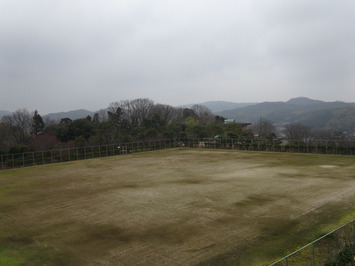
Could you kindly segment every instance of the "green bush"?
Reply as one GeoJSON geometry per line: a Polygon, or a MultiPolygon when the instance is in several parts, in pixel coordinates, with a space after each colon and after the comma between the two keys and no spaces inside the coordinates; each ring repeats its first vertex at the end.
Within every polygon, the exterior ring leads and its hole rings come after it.
{"type": "Polygon", "coordinates": [[[30,150],[29,146],[25,145],[17,145],[19,146],[14,146],[9,149],[9,154],[24,153],[30,151],[30,150]]]}

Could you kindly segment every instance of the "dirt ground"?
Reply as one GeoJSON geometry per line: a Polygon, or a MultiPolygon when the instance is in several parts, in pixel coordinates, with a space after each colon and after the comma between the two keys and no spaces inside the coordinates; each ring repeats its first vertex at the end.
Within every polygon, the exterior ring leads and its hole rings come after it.
{"type": "Polygon", "coordinates": [[[330,231],[355,215],[355,157],[299,154],[176,149],[32,167],[0,171],[0,261],[9,261],[16,265],[41,265],[115,265],[222,265],[231,264],[252,265],[268,263],[315,238],[321,234],[330,231]]]}

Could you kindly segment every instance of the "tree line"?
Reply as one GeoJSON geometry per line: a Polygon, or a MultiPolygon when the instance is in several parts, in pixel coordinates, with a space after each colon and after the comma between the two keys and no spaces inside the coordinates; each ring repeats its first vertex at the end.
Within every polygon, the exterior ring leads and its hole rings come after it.
{"type": "Polygon", "coordinates": [[[345,137],[339,133],[330,131],[316,132],[306,126],[299,124],[291,124],[284,126],[282,132],[278,132],[272,122],[265,119],[259,121],[246,130],[239,123],[225,123],[225,118],[214,114],[207,107],[200,105],[194,105],[190,108],[179,108],[168,105],[158,104],[147,98],[140,98],[132,100],[125,100],[111,103],[106,111],[101,111],[85,118],[72,120],[68,118],[63,118],[58,121],[43,119],[37,110],[31,112],[25,109],[20,109],[13,113],[2,118],[0,124],[0,153],[17,153],[62,148],[81,147],[91,145],[98,145],[147,140],[174,138],[180,139],[193,138],[211,138],[215,137],[226,138],[253,139],[251,138],[276,139],[280,134],[288,139],[304,139],[313,138],[324,139],[345,137]]]}
{"type": "Polygon", "coordinates": [[[131,100],[125,100],[111,103],[106,111],[97,112],[93,116],[72,120],[64,117],[60,121],[44,120],[37,110],[31,112],[25,109],[19,109],[12,114],[2,117],[0,125],[0,149],[2,153],[16,153],[57,148],[78,147],[89,145],[96,145],[168,138],[204,138],[217,136],[226,137],[251,136],[251,131],[245,131],[237,124],[225,125],[223,117],[214,115],[206,106],[195,105],[190,108],[178,108],[162,104],[156,104],[150,99],[142,98],[131,100]]]}

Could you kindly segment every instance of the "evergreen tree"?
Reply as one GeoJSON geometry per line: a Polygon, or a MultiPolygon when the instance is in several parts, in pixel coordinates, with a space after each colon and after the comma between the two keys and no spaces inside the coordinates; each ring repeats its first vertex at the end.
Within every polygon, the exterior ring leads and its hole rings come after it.
{"type": "Polygon", "coordinates": [[[36,136],[41,133],[42,133],[45,126],[45,123],[44,123],[42,118],[40,114],[39,115],[37,110],[35,110],[34,115],[32,121],[31,135],[36,136]]]}
{"type": "Polygon", "coordinates": [[[93,117],[92,122],[95,124],[99,124],[100,122],[100,115],[97,113],[95,113],[93,117]]]}

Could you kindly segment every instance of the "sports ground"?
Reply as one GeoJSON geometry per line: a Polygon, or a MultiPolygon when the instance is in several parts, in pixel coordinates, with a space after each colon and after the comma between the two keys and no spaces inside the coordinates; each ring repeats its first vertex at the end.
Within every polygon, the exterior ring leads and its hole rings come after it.
{"type": "Polygon", "coordinates": [[[235,151],[223,150],[173,149],[14,169],[0,171],[0,265],[266,265],[355,217],[355,158],[350,156],[235,151]]]}

